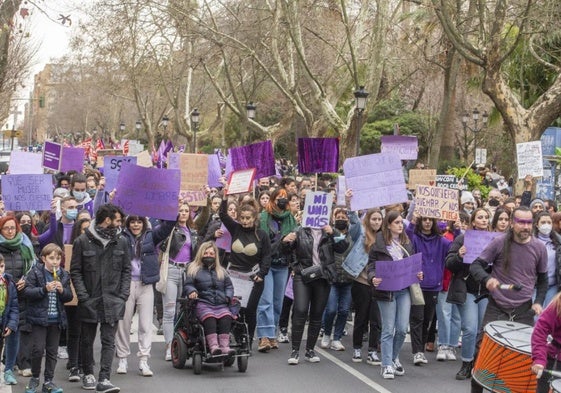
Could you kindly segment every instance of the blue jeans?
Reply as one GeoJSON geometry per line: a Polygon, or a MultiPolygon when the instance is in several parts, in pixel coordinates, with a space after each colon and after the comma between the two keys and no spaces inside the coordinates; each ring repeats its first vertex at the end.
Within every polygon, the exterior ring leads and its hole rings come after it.
{"type": "Polygon", "coordinates": [[[436,309],[438,324],[438,345],[443,345],[457,347],[461,328],[460,315],[456,304],[446,302],[448,292],[440,291],[438,297],[438,301],[436,309]]]}
{"type": "Polygon", "coordinates": [[[184,270],[170,264],[168,267],[168,275],[166,293],[162,294],[163,310],[163,320],[162,325],[165,341],[166,344],[170,344],[173,338],[174,332],[174,327],[176,311],[177,298],[182,296],[183,288],[183,274],[184,270]]]}
{"type": "Polygon", "coordinates": [[[393,361],[398,357],[406,336],[410,310],[411,306],[409,287],[400,291],[393,292],[394,299],[391,301],[377,301],[380,310],[382,325],[381,340],[382,366],[391,366],[393,361]]]}
{"type": "Polygon", "coordinates": [[[269,272],[264,278],[264,288],[259,301],[257,309],[257,337],[261,338],[265,337],[272,338],[276,338],[276,329],[278,325],[283,303],[286,286],[288,279],[288,267],[276,266],[271,266],[269,272]]]}
{"type": "Polygon", "coordinates": [[[462,361],[468,362],[474,360],[475,345],[478,331],[482,328],[483,317],[489,299],[482,299],[479,303],[475,303],[475,295],[467,293],[466,303],[457,306],[460,313],[461,320],[462,340],[462,348],[461,353],[462,361]]]}
{"type": "Polygon", "coordinates": [[[334,324],[333,340],[340,340],[343,334],[352,299],[351,294],[352,282],[340,284],[336,283],[331,285],[330,292],[326,308],[324,312],[322,324],[324,328],[324,334],[331,335],[334,324]],[[334,322],[336,316],[336,322],[334,322]]]}
{"type": "Polygon", "coordinates": [[[13,370],[17,357],[19,349],[20,337],[20,332],[19,330],[13,331],[10,335],[5,338],[5,354],[6,360],[5,371],[13,370]]]}

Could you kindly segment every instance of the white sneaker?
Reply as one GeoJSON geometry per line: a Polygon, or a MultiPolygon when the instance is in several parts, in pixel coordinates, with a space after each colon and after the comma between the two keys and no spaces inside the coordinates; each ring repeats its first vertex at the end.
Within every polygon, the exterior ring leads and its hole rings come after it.
{"type": "Polygon", "coordinates": [[[58,346],[57,357],[60,359],[68,359],[69,356],[67,351],[67,347],[65,346],[60,346],[59,348],[58,346]]]}
{"type": "Polygon", "coordinates": [[[376,351],[371,351],[370,353],[369,351],[367,358],[366,363],[370,365],[380,365],[381,363],[381,362],[376,351]]]}
{"type": "Polygon", "coordinates": [[[341,342],[340,340],[333,340],[331,344],[330,349],[336,351],[344,351],[345,349],[345,348],[341,342]]]}
{"type": "Polygon", "coordinates": [[[171,348],[169,345],[166,349],[165,356],[165,361],[171,361],[172,359],[171,352],[171,348]]]}
{"type": "Polygon", "coordinates": [[[128,365],[127,360],[126,358],[119,358],[119,362],[117,370],[116,369],[117,374],[126,374],[128,365]]]}
{"type": "Polygon", "coordinates": [[[446,359],[449,360],[453,360],[453,361],[457,360],[455,350],[455,348],[451,346],[448,346],[447,348],[446,355],[446,359]]]}
{"type": "Polygon", "coordinates": [[[331,340],[329,335],[324,334],[324,335],[321,340],[320,346],[322,349],[326,349],[330,347],[331,343],[331,340]]]}
{"type": "Polygon", "coordinates": [[[447,359],[447,352],[448,350],[447,346],[443,345],[439,345],[436,357],[437,362],[438,361],[443,361],[447,359]]]}
{"type": "Polygon", "coordinates": [[[290,341],[288,335],[286,333],[280,332],[278,336],[277,341],[280,343],[289,343],[290,341]]]}
{"type": "Polygon", "coordinates": [[[413,363],[416,365],[424,364],[428,364],[428,361],[425,356],[423,352],[417,352],[416,354],[415,352],[413,359],[413,363]]]}
{"type": "Polygon", "coordinates": [[[352,362],[357,363],[358,363],[362,362],[362,358],[361,349],[354,349],[353,352],[352,362]]]}
{"type": "Polygon", "coordinates": [[[393,379],[395,378],[395,374],[394,370],[392,366],[382,366],[381,371],[382,377],[385,379],[393,379]]]}
{"type": "Polygon", "coordinates": [[[405,372],[404,368],[400,362],[399,358],[396,358],[393,362],[393,366],[394,374],[399,376],[403,376],[405,373],[405,372]]]}
{"type": "Polygon", "coordinates": [[[150,377],[153,376],[153,373],[149,366],[147,362],[147,360],[140,360],[139,365],[139,370],[141,375],[146,377],[150,377]]]}

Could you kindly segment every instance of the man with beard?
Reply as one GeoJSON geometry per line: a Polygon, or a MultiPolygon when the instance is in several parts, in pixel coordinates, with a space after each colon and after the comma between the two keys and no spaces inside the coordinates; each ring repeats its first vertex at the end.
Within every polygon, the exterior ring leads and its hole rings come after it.
{"type": "MultiPolygon", "coordinates": [[[[541,314],[543,303],[548,286],[547,269],[547,251],[545,245],[532,235],[533,216],[531,210],[526,207],[522,206],[515,209],[512,215],[510,228],[506,233],[492,240],[470,267],[470,274],[478,281],[484,284],[489,291],[489,302],[479,332],[476,347],[477,352],[483,336],[483,327],[490,322],[500,320],[514,321],[529,325],[534,325],[534,316],[541,314]],[[500,284],[518,284],[522,287],[519,291],[510,290],[500,290],[500,284]],[[532,301],[534,287],[538,288],[536,298],[532,301]],[[488,272],[492,265],[492,273],[488,272]]],[[[482,388],[472,379],[471,393],[482,392],[482,388]]]]}

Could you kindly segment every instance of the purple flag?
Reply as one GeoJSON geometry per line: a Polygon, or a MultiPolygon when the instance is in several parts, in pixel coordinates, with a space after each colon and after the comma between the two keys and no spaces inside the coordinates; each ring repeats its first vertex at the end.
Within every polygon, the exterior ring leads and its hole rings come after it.
{"type": "Polygon", "coordinates": [[[222,175],[218,154],[208,154],[208,183],[209,187],[221,187],[222,185],[219,180],[222,175]]]}
{"type": "Polygon", "coordinates": [[[332,172],[334,173],[338,171],[339,151],[339,140],[336,138],[298,138],[298,168],[300,173],[313,173],[332,172]]]}
{"type": "Polygon", "coordinates": [[[229,149],[229,157],[231,158],[232,168],[234,171],[246,169],[256,168],[256,178],[258,179],[263,177],[275,175],[275,163],[272,144],[270,140],[266,141],[229,149]]]}
{"type": "Polygon", "coordinates": [[[158,149],[157,154],[157,168],[163,168],[164,158],[164,153],[166,146],[164,140],[162,140],[158,149]]]}

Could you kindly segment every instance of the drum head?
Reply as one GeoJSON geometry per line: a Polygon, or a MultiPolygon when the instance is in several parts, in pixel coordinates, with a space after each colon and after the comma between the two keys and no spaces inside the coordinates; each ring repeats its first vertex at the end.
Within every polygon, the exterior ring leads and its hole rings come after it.
{"type": "Polygon", "coordinates": [[[561,393],[561,379],[555,379],[557,380],[553,380],[550,384],[550,386],[553,391],[553,392],[560,393],[561,393]]]}
{"type": "Polygon", "coordinates": [[[485,333],[489,338],[505,347],[507,347],[522,353],[531,354],[531,346],[530,341],[533,328],[531,326],[511,321],[495,321],[487,324],[484,329],[485,333]]]}

